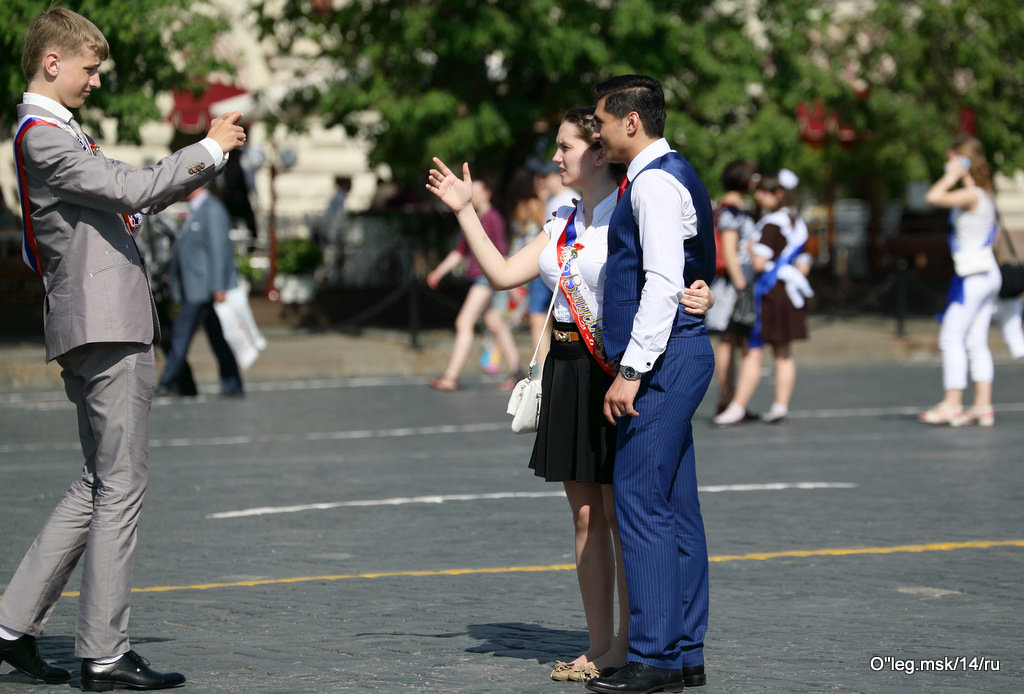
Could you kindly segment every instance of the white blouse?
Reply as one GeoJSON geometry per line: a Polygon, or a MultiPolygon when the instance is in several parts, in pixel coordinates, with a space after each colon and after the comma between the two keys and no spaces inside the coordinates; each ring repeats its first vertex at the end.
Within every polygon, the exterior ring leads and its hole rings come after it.
{"type": "MultiPolygon", "coordinates": [[[[596,205],[591,226],[585,226],[583,201],[577,204],[574,222],[577,236],[576,243],[582,245],[575,264],[584,281],[595,294],[598,314],[602,313],[604,283],[606,275],[608,223],[617,200],[617,191],[613,191],[610,195],[596,205]]],[[[539,265],[540,276],[548,287],[555,290],[556,297],[553,310],[553,319],[560,322],[573,322],[567,300],[557,288],[560,268],[557,256],[557,245],[573,208],[569,206],[558,209],[554,218],[545,224],[544,231],[549,237],[549,243],[540,256],[539,265]]]]}
{"type": "Polygon", "coordinates": [[[996,210],[992,198],[983,190],[979,188],[977,192],[979,197],[979,203],[973,211],[967,211],[960,208],[953,208],[952,218],[955,235],[956,250],[969,251],[987,247],[991,245],[993,230],[996,224],[996,210]]]}

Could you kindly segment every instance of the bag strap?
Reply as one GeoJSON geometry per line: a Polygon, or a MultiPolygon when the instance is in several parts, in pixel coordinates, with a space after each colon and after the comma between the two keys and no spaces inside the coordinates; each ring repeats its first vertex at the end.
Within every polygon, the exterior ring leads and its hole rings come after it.
{"type": "MultiPolygon", "coordinates": [[[[536,346],[528,368],[527,379],[532,380],[537,361],[540,345],[546,336],[548,324],[552,314],[554,304],[559,292],[557,286],[552,294],[552,297],[547,310],[544,323],[536,346]]],[[[562,265],[558,274],[560,279],[572,255],[570,253],[562,265]]]]}
{"type": "Polygon", "coordinates": [[[1019,257],[1012,242],[1010,235],[997,209],[996,211],[996,222],[999,227],[999,229],[1006,241],[1007,245],[1014,260],[1019,261],[1019,257]]]}

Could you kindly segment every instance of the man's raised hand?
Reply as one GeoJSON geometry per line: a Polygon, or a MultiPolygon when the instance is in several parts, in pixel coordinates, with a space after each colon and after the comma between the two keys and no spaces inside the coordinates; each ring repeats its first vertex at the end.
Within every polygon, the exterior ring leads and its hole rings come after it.
{"type": "Polygon", "coordinates": [[[207,136],[215,140],[225,154],[242,146],[246,140],[245,130],[238,124],[243,116],[239,111],[227,113],[213,119],[207,136]]]}

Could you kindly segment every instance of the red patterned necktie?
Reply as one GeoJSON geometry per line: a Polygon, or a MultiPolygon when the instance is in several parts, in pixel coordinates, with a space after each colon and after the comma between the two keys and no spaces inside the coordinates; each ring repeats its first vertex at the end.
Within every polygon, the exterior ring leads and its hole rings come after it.
{"type": "Polygon", "coordinates": [[[629,182],[628,177],[624,176],[618,188],[617,200],[621,199],[629,182]]]}

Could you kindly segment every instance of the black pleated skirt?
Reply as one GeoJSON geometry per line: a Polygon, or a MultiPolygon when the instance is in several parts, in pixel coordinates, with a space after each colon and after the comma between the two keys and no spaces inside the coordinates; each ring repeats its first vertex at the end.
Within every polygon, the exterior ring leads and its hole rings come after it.
{"type": "MultiPolygon", "coordinates": [[[[549,481],[573,481],[612,484],[616,430],[603,416],[603,399],[613,379],[595,361],[583,341],[559,342],[552,339],[550,351],[543,368],[541,409],[538,430],[529,467],[539,476],[549,481]]],[[[554,326],[557,330],[576,331],[576,325],[556,322],[554,326]]]]}

